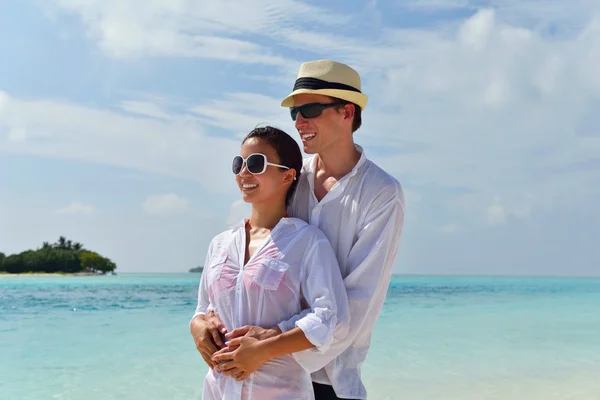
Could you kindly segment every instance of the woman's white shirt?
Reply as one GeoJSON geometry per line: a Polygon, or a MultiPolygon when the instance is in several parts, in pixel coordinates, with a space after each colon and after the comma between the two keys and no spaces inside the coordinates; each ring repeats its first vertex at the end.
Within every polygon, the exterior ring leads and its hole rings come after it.
{"type": "MultiPolygon", "coordinates": [[[[334,250],[325,235],[317,228],[297,218],[283,218],[244,266],[246,239],[245,220],[236,226],[216,236],[210,243],[198,291],[198,303],[194,316],[205,314],[209,307],[215,310],[229,331],[245,325],[251,325],[269,328],[305,310],[301,317],[295,323],[315,347],[309,351],[320,353],[325,352],[331,343],[343,339],[347,332],[349,321],[349,307],[346,291],[334,250]]],[[[327,358],[316,357],[299,364],[291,354],[268,361],[242,383],[209,369],[205,382],[203,399],[314,399],[310,373],[320,369],[326,364],[327,358]]]]}

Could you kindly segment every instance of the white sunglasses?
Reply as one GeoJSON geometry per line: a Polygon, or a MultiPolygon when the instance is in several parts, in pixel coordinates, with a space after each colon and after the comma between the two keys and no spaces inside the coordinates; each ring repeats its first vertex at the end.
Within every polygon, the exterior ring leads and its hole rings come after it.
{"type": "Polygon", "coordinates": [[[239,175],[245,164],[248,171],[253,174],[256,175],[264,173],[266,170],[267,166],[273,166],[286,169],[289,169],[289,167],[278,164],[271,163],[267,161],[266,155],[259,153],[255,153],[250,155],[245,159],[238,155],[233,158],[232,170],[235,175],[239,175]]]}

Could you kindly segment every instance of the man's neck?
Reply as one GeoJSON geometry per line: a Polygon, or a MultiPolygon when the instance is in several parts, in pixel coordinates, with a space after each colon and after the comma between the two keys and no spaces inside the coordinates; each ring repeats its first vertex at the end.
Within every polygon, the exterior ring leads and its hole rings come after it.
{"type": "Polygon", "coordinates": [[[348,174],[355,166],[358,162],[361,156],[360,152],[356,148],[353,142],[339,146],[317,154],[316,167],[316,171],[329,176],[339,179],[348,174]]]}

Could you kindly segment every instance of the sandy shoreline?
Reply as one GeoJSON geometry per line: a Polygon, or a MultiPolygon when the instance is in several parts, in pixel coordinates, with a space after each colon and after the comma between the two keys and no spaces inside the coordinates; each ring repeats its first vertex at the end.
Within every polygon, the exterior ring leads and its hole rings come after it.
{"type": "Polygon", "coordinates": [[[594,370],[592,371],[580,371],[570,374],[557,374],[553,376],[525,377],[521,378],[515,377],[492,379],[471,378],[458,376],[454,380],[409,379],[387,380],[372,379],[367,381],[367,388],[369,397],[385,400],[394,400],[398,398],[419,400],[423,399],[432,400],[552,400],[600,400],[600,381],[598,380],[599,372],[594,370]]]}

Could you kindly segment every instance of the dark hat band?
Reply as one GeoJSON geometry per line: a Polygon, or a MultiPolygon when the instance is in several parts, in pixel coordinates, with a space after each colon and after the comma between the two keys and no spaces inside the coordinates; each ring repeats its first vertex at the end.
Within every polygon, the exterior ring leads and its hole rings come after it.
{"type": "Polygon", "coordinates": [[[344,90],[356,92],[361,92],[360,90],[354,87],[345,84],[334,82],[330,82],[315,78],[305,77],[296,79],[293,90],[304,89],[316,90],[323,89],[329,89],[344,90]]]}

